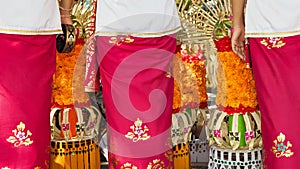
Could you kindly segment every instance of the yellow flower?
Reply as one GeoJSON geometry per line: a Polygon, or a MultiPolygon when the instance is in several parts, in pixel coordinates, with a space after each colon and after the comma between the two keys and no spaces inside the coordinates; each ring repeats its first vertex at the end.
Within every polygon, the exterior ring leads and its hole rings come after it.
{"type": "Polygon", "coordinates": [[[202,103],[206,103],[208,98],[206,91],[206,71],[205,62],[201,60],[189,61],[184,61],[183,62],[182,57],[183,56],[179,51],[174,59],[172,67],[173,69],[173,75],[175,82],[174,88],[173,109],[174,110],[180,109],[183,106],[189,103],[192,103],[200,105],[202,103]]]}
{"type": "Polygon", "coordinates": [[[53,77],[54,78],[52,88],[53,89],[52,96],[53,103],[61,105],[73,105],[75,102],[80,104],[85,103],[89,101],[88,95],[84,91],[85,66],[85,57],[80,55],[83,48],[83,44],[76,44],[72,52],[68,53],[57,53],[56,62],[57,62],[56,71],[53,77]]]}
{"type": "Polygon", "coordinates": [[[217,70],[218,88],[217,96],[216,101],[217,105],[222,105],[220,106],[228,107],[237,108],[242,105],[242,106],[250,108],[256,108],[258,103],[257,104],[257,99],[256,94],[255,85],[251,69],[247,69],[245,63],[236,55],[232,52],[218,52],[218,56],[219,66],[217,70]]]}

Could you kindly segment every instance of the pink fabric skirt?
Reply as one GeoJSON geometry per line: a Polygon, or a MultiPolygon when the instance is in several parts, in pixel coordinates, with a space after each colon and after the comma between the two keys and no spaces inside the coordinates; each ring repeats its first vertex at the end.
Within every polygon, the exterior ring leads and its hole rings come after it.
{"type": "Polygon", "coordinates": [[[264,155],[264,165],[270,169],[299,169],[300,151],[300,143],[299,139],[300,127],[300,77],[300,36],[293,36],[295,37],[277,38],[251,38],[249,42],[254,76],[256,84],[259,106],[261,111],[262,125],[262,132],[264,155]]]}
{"type": "Polygon", "coordinates": [[[52,76],[55,70],[55,35],[43,36],[30,36],[16,35],[0,34],[0,97],[0,110],[1,114],[0,119],[0,168],[21,169],[33,169],[37,167],[45,169],[50,157],[49,151],[50,139],[50,132],[49,115],[51,104],[51,90],[52,76]]]}
{"type": "Polygon", "coordinates": [[[119,37],[97,37],[97,49],[99,56],[100,73],[103,86],[103,94],[106,111],[108,126],[109,160],[109,169],[132,168],[144,169],[159,168],[172,168],[173,166],[171,135],[170,134],[173,93],[173,79],[169,73],[170,63],[174,55],[176,47],[176,37],[174,35],[154,38],[119,37]]]}

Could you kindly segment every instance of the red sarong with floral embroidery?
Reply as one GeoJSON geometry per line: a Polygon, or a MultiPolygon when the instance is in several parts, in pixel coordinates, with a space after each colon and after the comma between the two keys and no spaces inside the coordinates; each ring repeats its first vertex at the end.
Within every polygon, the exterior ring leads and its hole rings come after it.
{"type": "Polygon", "coordinates": [[[32,36],[24,35],[16,35],[0,34],[0,112],[0,168],[11,169],[45,169],[50,156],[49,152],[50,138],[50,133],[49,116],[51,105],[51,90],[52,76],[55,70],[55,35],[36,35],[32,36]]]}
{"type": "Polygon", "coordinates": [[[292,36],[294,37],[276,38],[250,38],[250,47],[253,70],[257,90],[259,106],[261,111],[262,121],[262,133],[264,153],[264,165],[270,169],[295,169],[299,168],[300,150],[299,136],[300,130],[300,121],[299,123],[300,111],[300,85],[300,36],[292,36]]]}
{"type": "Polygon", "coordinates": [[[124,37],[97,37],[97,49],[99,56],[100,73],[103,85],[103,93],[108,125],[109,161],[109,168],[113,169],[128,168],[142,169],[163,168],[173,168],[172,145],[170,132],[173,95],[173,79],[169,73],[169,65],[174,55],[176,47],[176,39],[173,34],[172,36],[167,36],[151,38],[140,38],[128,36],[124,37]]]}

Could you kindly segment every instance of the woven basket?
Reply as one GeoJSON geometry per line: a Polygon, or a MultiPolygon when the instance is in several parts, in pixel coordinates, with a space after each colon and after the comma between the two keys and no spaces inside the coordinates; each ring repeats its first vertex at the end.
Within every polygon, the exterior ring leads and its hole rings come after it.
{"type": "Polygon", "coordinates": [[[215,146],[211,146],[210,148],[209,163],[208,168],[211,169],[262,169],[262,150],[261,148],[257,148],[252,150],[236,150],[234,151],[226,149],[222,149],[215,146]]]}
{"type": "Polygon", "coordinates": [[[100,169],[100,148],[97,143],[98,141],[97,137],[98,133],[99,125],[101,116],[99,111],[95,107],[91,106],[92,107],[80,108],[76,108],[72,107],[68,108],[53,108],[51,112],[51,130],[52,128],[51,150],[50,169],[100,169]]]}
{"type": "Polygon", "coordinates": [[[81,140],[67,140],[69,141],[61,140],[52,140],[51,143],[51,159],[50,168],[53,169],[100,169],[100,149],[96,142],[94,142],[93,138],[90,138],[86,137],[88,138],[84,138],[81,140]]]}

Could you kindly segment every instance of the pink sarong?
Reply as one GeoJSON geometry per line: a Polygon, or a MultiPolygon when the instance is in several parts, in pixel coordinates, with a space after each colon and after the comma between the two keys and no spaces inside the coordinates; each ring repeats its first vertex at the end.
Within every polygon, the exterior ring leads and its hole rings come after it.
{"type": "Polygon", "coordinates": [[[300,124],[299,120],[300,116],[300,63],[300,36],[293,36],[295,37],[277,38],[252,38],[249,40],[254,76],[257,90],[259,106],[261,111],[263,147],[264,151],[264,166],[270,169],[299,169],[300,149],[299,135],[300,131],[300,124]]]}
{"type": "Polygon", "coordinates": [[[55,35],[44,36],[40,35],[33,36],[0,34],[0,97],[0,110],[1,114],[0,119],[0,168],[15,169],[35,169],[37,168],[46,169],[49,158],[50,135],[49,114],[51,106],[51,90],[52,76],[55,70],[55,35]]]}
{"type": "Polygon", "coordinates": [[[154,38],[120,37],[97,37],[97,48],[99,59],[101,80],[103,85],[103,95],[107,118],[108,126],[109,160],[109,168],[113,169],[128,168],[146,169],[159,168],[172,168],[173,164],[172,147],[170,131],[173,95],[173,79],[169,73],[169,65],[174,55],[176,47],[176,39],[173,34],[172,36],[167,36],[154,38]]]}

